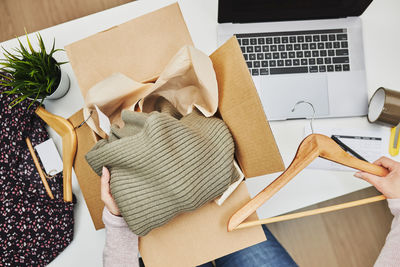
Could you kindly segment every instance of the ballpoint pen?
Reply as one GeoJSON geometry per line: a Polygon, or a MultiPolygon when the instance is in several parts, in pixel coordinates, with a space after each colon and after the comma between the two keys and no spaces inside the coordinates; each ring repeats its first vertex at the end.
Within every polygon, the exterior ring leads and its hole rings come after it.
{"type": "Polygon", "coordinates": [[[351,153],[352,155],[361,160],[368,162],[368,161],[353,150],[345,144],[338,139],[335,135],[332,135],[331,138],[332,139],[344,150],[347,152],[351,153]]]}

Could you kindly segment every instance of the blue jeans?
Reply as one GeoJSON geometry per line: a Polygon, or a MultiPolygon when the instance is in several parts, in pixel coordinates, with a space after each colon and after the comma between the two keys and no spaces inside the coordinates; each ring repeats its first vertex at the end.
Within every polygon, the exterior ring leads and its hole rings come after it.
{"type": "MultiPolygon", "coordinates": [[[[267,239],[268,240],[241,250],[220,258],[216,259],[215,262],[217,267],[269,267],[284,266],[286,267],[297,266],[297,265],[290,256],[287,252],[267,228],[265,225],[262,226],[267,239]]],[[[212,263],[210,262],[197,267],[213,267],[212,263]]]]}

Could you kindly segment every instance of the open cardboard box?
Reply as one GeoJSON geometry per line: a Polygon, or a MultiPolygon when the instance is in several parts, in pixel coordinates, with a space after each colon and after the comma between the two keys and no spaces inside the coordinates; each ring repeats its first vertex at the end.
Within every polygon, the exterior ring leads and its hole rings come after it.
{"type": "MultiPolygon", "coordinates": [[[[119,72],[137,81],[146,82],[155,80],[169,61],[182,46],[193,44],[180,10],[178,4],[173,4],[67,46],[66,50],[80,87],[83,97],[92,86],[114,73],[119,72]]],[[[211,202],[197,210],[179,215],[167,224],[152,231],[144,237],[140,238],[139,249],[146,266],[191,266],[198,265],[265,240],[265,236],[260,226],[227,233],[227,223],[230,216],[250,199],[246,186],[243,182],[221,207],[211,202]]],[[[259,98],[236,39],[232,38],[214,52],[210,57],[214,65],[219,89],[219,114],[231,131],[236,145],[236,158],[246,178],[282,171],[284,166],[259,98]]],[[[77,129],[78,147],[74,167],[84,197],[96,229],[100,229],[104,227],[101,217],[104,206],[100,198],[100,179],[91,169],[84,156],[100,138],[86,125],[77,129]]],[[[69,119],[75,127],[84,120],[81,109],[69,119]]],[[[251,219],[256,219],[257,214],[253,214],[251,219]]]]}

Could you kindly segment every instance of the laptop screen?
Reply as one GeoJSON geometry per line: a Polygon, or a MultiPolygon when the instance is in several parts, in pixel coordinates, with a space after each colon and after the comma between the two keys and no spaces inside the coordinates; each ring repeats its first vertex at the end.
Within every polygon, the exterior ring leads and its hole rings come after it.
{"type": "Polygon", "coordinates": [[[235,23],[258,22],[295,20],[314,19],[337,18],[351,16],[360,16],[372,1],[373,0],[219,0],[218,17],[218,22],[221,23],[230,22],[235,23]]]}

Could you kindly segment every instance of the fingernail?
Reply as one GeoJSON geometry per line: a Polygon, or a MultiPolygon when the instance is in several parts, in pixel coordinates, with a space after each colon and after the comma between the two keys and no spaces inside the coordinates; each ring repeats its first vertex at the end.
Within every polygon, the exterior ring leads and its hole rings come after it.
{"type": "Polygon", "coordinates": [[[104,175],[106,171],[106,169],[103,165],[102,172],[103,176],[104,175]]]}
{"type": "Polygon", "coordinates": [[[361,178],[361,175],[359,173],[355,173],[354,176],[358,178],[361,178]]]}

